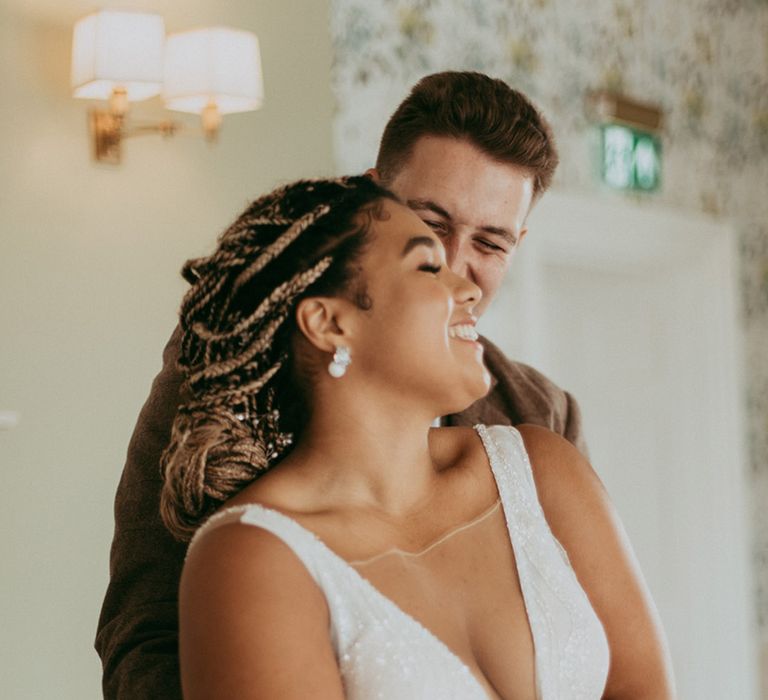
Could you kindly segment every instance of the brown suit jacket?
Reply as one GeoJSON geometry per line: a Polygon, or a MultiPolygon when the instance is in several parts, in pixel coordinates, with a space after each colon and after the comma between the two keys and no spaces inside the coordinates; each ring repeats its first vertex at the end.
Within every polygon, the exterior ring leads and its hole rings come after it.
{"type": "MultiPolygon", "coordinates": [[[[103,690],[105,698],[122,700],[181,699],[177,646],[177,591],[186,545],[175,541],[165,529],[159,517],[159,496],[161,485],[159,458],[168,441],[172,422],[178,405],[182,377],[176,366],[180,336],[178,327],[164,350],[162,370],[153,382],[150,394],[140,414],[128,448],[127,459],[115,498],[115,528],[110,557],[110,581],[100,615],[95,646],[103,663],[103,690]]],[[[586,454],[579,409],[573,398],[531,367],[508,360],[496,346],[483,338],[486,364],[493,377],[493,385],[488,395],[461,413],[445,418],[448,425],[500,424],[509,425],[532,423],[546,427],[564,436],[586,454]]]]}

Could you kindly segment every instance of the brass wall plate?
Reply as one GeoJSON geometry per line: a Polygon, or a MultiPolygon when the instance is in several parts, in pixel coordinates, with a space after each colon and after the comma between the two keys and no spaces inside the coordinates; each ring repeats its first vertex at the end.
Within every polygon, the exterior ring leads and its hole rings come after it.
{"type": "Polygon", "coordinates": [[[122,149],[122,117],[117,116],[105,110],[91,109],[89,113],[89,127],[92,143],[92,155],[95,161],[115,165],[121,163],[122,149]]]}
{"type": "Polygon", "coordinates": [[[596,121],[603,122],[618,123],[656,133],[662,130],[664,117],[661,107],[634,99],[624,95],[605,91],[597,91],[587,94],[587,110],[590,117],[596,121]]]}

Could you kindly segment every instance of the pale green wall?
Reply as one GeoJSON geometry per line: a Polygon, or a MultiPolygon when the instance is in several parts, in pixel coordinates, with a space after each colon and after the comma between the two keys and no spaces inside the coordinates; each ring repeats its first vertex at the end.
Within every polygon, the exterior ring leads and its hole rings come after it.
{"type": "MultiPolygon", "coordinates": [[[[169,31],[210,23],[227,23],[256,31],[261,41],[267,101],[260,112],[226,118],[219,145],[210,148],[194,135],[164,141],[155,136],[127,142],[123,166],[113,168],[90,163],[86,131],[86,103],[70,97],[68,79],[71,25],[95,6],[91,2],[6,1],[0,15],[0,410],[19,410],[22,421],[17,429],[0,433],[0,576],[0,695],[9,699],[51,698],[80,700],[100,696],[100,666],[92,645],[98,613],[107,582],[113,499],[131,429],[156,371],[184,286],[177,273],[184,259],[208,250],[217,234],[250,199],[279,181],[333,172],[331,144],[330,44],[326,0],[289,3],[275,1],[140,3],[164,14],[169,31]]],[[[161,112],[159,101],[140,109],[148,117],[161,112]]]]}

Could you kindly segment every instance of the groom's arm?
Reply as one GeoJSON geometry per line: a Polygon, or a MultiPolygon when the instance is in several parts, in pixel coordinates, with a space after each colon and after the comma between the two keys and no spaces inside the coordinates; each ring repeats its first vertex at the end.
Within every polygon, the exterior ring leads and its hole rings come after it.
{"type": "Polygon", "coordinates": [[[159,518],[159,498],[162,481],[159,464],[160,457],[169,440],[170,430],[177,409],[182,378],[176,367],[180,335],[177,327],[164,351],[162,371],[154,380],[150,394],[140,414],[128,448],[127,459],[115,498],[115,528],[110,559],[110,581],[101,611],[95,645],[103,664],[103,693],[106,700],[181,699],[178,658],[178,584],[187,545],[174,541],[159,518]]]}

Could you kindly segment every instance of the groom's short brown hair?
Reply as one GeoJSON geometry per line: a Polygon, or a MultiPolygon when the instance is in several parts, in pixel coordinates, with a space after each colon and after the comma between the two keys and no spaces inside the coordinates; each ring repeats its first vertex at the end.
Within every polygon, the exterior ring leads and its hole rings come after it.
{"type": "Polygon", "coordinates": [[[550,126],[526,96],[499,80],[477,72],[443,72],[426,76],[419,81],[388,121],[381,139],[376,166],[383,183],[389,183],[407,162],[415,143],[423,136],[441,136],[466,140],[497,161],[514,165],[530,173],[534,186],[534,198],[539,197],[549,186],[559,160],[550,126]]]}

